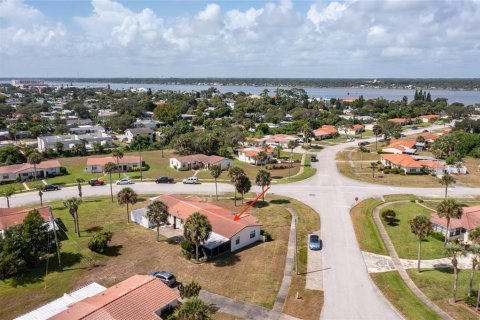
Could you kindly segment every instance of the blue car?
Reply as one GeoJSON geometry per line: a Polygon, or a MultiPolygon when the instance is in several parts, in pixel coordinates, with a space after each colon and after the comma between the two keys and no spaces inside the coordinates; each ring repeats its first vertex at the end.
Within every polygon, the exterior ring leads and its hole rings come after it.
{"type": "Polygon", "coordinates": [[[321,250],[322,248],[322,242],[319,237],[318,235],[313,235],[313,234],[309,236],[309,249],[314,250],[321,250]]]}

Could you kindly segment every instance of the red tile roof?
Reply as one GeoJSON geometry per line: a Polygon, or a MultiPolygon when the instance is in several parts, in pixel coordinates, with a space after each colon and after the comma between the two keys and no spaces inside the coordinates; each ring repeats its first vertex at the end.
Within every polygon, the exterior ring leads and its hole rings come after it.
{"type": "MultiPolygon", "coordinates": [[[[480,206],[475,206],[471,207],[463,207],[463,216],[459,219],[450,219],[450,229],[457,228],[465,228],[466,230],[470,230],[480,226],[480,206]]],[[[447,222],[446,218],[441,218],[434,214],[431,219],[432,223],[442,226],[446,228],[447,222]]]]}
{"type": "Polygon", "coordinates": [[[49,319],[58,320],[77,320],[81,319],[90,320],[157,320],[162,318],[155,313],[164,307],[179,299],[179,292],[170,288],[158,279],[154,277],[146,275],[135,275],[119,283],[96,295],[85,299],[72,305],[66,310],[49,319]]]}
{"type": "Polygon", "coordinates": [[[420,117],[423,118],[430,120],[433,119],[441,118],[440,117],[439,115],[431,114],[429,115],[424,115],[420,117]]]}
{"type": "Polygon", "coordinates": [[[413,140],[401,139],[392,139],[389,145],[383,148],[384,149],[390,148],[394,148],[399,150],[404,151],[407,149],[412,149],[416,144],[417,143],[413,140]]]}
{"type": "MultiPolygon", "coordinates": [[[[33,171],[34,167],[33,164],[25,163],[21,164],[18,164],[6,166],[1,166],[0,169],[0,174],[9,173],[17,173],[28,169],[32,169],[33,171]]],[[[42,161],[41,163],[37,164],[37,170],[43,170],[53,168],[61,167],[60,161],[56,160],[49,160],[47,161],[42,161]]]]}
{"type": "Polygon", "coordinates": [[[385,154],[381,157],[387,161],[398,166],[408,168],[416,168],[427,167],[433,169],[441,169],[445,167],[439,162],[428,160],[417,160],[410,155],[402,154],[385,154]]]}
{"type": "Polygon", "coordinates": [[[267,142],[283,143],[287,143],[290,141],[295,141],[297,138],[293,136],[284,134],[277,134],[270,136],[259,139],[259,140],[267,142]]]}
{"type": "Polygon", "coordinates": [[[233,218],[235,213],[227,209],[205,202],[201,202],[199,198],[195,197],[184,197],[176,195],[162,195],[155,199],[163,202],[168,206],[170,214],[175,216],[183,220],[185,220],[195,212],[200,212],[208,218],[212,226],[212,231],[226,238],[231,238],[246,227],[251,226],[258,226],[261,224],[252,215],[244,214],[238,221],[234,221],[233,218]]]}
{"type": "Polygon", "coordinates": [[[259,153],[259,152],[263,151],[267,154],[273,154],[273,153],[275,149],[272,147],[270,146],[266,146],[268,147],[251,147],[239,149],[238,152],[244,153],[247,157],[253,157],[258,155],[259,153]]]}
{"type": "MultiPolygon", "coordinates": [[[[32,209],[14,208],[0,208],[0,231],[5,229],[22,223],[25,218],[32,209]]],[[[40,207],[42,208],[37,208],[44,220],[48,220],[50,215],[50,207],[40,207]]]]}
{"type": "Polygon", "coordinates": [[[325,125],[323,125],[323,126],[313,131],[313,132],[316,137],[326,135],[330,135],[334,134],[338,132],[335,126],[325,125]]]}
{"type": "MultiPolygon", "coordinates": [[[[100,166],[105,166],[107,162],[111,162],[117,164],[117,159],[114,157],[92,157],[87,159],[87,166],[97,165],[100,166]]],[[[139,164],[140,162],[140,157],[138,156],[123,156],[125,157],[120,158],[118,163],[121,165],[132,164],[139,164]]]]}

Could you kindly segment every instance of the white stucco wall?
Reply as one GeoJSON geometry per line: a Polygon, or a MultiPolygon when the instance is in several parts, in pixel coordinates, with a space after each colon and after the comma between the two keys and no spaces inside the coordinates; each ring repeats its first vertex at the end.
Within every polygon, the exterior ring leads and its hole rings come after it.
{"type": "Polygon", "coordinates": [[[240,249],[248,245],[258,241],[261,241],[262,238],[260,234],[260,230],[261,230],[260,226],[250,226],[252,227],[247,227],[242,230],[231,238],[231,250],[232,252],[240,249]],[[251,238],[250,237],[250,233],[251,231],[255,231],[255,237],[251,238]],[[240,237],[240,241],[239,244],[236,244],[237,238],[240,237]]]}

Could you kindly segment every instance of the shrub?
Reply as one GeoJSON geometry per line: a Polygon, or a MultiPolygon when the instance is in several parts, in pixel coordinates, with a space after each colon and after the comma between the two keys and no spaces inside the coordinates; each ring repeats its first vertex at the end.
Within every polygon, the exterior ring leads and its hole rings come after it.
{"type": "Polygon", "coordinates": [[[392,170],[388,168],[384,168],[383,173],[385,174],[389,174],[391,171],[392,170]]]}
{"type": "Polygon", "coordinates": [[[445,241],[445,239],[444,235],[440,232],[434,232],[431,234],[432,238],[439,240],[443,242],[445,241]]]}
{"type": "Polygon", "coordinates": [[[113,234],[112,232],[97,232],[90,240],[88,244],[88,248],[92,251],[99,253],[103,253],[107,247],[109,242],[111,241],[113,234]]]}
{"type": "Polygon", "coordinates": [[[400,169],[398,168],[392,168],[391,171],[392,174],[399,174],[400,173],[400,169]]]}
{"type": "Polygon", "coordinates": [[[477,303],[477,291],[473,290],[472,291],[472,295],[470,296],[465,296],[464,301],[466,304],[472,307],[475,307],[477,303]]]}
{"type": "Polygon", "coordinates": [[[267,231],[262,229],[260,232],[261,235],[265,237],[265,242],[268,242],[273,240],[273,238],[271,234],[267,231]]]}
{"type": "Polygon", "coordinates": [[[67,175],[69,174],[67,168],[63,167],[60,167],[60,173],[63,175],[67,175]]]}
{"type": "Polygon", "coordinates": [[[396,221],[396,213],[395,211],[390,209],[391,210],[386,210],[381,212],[381,216],[389,225],[396,221]]]}
{"type": "Polygon", "coordinates": [[[187,299],[193,297],[198,297],[199,294],[202,288],[201,285],[194,281],[191,282],[185,285],[181,284],[179,286],[179,292],[182,299],[187,299]]]}
{"type": "Polygon", "coordinates": [[[424,200],[423,199],[419,199],[418,202],[420,203],[424,203],[424,200]]]}
{"type": "Polygon", "coordinates": [[[183,240],[180,244],[180,245],[182,249],[182,255],[188,260],[189,260],[194,256],[195,252],[195,246],[192,242],[187,240],[183,240]]]}

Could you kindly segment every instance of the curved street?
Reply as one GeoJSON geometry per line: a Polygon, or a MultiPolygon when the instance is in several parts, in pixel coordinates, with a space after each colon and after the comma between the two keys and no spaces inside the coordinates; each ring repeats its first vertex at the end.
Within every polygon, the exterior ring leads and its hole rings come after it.
{"type": "MultiPolygon", "coordinates": [[[[272,193],[294,198],[310,206],[321,215],[321,235],[324,245],[322,252],[323,284],[325,299],[321,319],[396,319],[401,318],[376,288],[370,279],[362,254],[357,243],[349,212],[356,202],[355,198],[363,199],[371,197],[377,197],[387,194],[413,194],[427,196],[443,196],[444,188],[415,188],[393,187],[365,183],[347,178],[337,171],[335,157],[336,153],[351,146],[357,146],[356,142],[324,148],[319,154],[317,162],[311,165],[318,169],[316,175],[308,179],[295,183],[271,186],[272,193]]],[[[158,185],[152,182],[145,182],[131,185],[137,193],[146,194],[169,193],[179,193],[214,194],[214,184],[184,185],[180,183],[172,185],[158,185]]],[[[35,191],[14,195],[10,201],[12,207],[38,203],[39,199],[35,191]]],[[[44,193],[44,201],[60,200],[75,196],[78,192],[76,187],[68,187],[60,191],[44,193]]],[[[110,189],[107,185],[98,187],[83,186],[84,197],[104,195],[110,195],[110,189]]],[[[468,195],[478,193],[475,188],[457,187],[448,192],[453,196],[468,195]]],[[[233,186],[226,184],[218,184],[219,193],[233,192],[233,186]]],[[[6,201],[4,197],[0,201],[0,206],[6,207],[6,201]]],[[[114,194],[124,186],[113,186],[114,194]]],[[[258,192],[261,188],[255,187],[251,191],[258,192]]],[[[408,135],[419,131],[408,131],[408,135]]]]}

